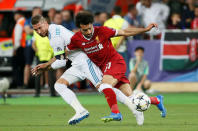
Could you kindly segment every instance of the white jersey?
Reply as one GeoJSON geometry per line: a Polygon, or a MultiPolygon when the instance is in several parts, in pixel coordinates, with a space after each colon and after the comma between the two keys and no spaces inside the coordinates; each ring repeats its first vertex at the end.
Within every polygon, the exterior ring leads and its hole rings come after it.
{"type": "MultiPolygon", "coordinates": [[[[70,43],[71,37],[72,37],[74,33],[62,26],[63,25],[50,24],[49,27],[48,32],[48,36],[50,43],[51,47],[52,47],[54,52],[54,56],[61,54],[63,54],[65,51],[66,46],[70,43]]],[[[74,63],[79,61],[79,60],[83,59],[82,57],[87,58],[87,55],[83,52],[79,50],[73,50],[75,51],[70,51],[69,55],[68,56],[68,60],[69,58],[72,62],[73,65],[74,63]],[[77,57],[77,56],[81,56],[81,57],[77,57]],[[80,59],[77,59],[78,58],[80,59]]]]}
{"type": "MultiPolygon", "coordinates": [[[[80,81],[86,79],[90,80],[94,86],[96,86],[101,83],[102,77],[102,73],[100,69],[93,63],[83,51],[79,50],[74,50],[76,51],[70,51],[68,58],[72,61],[72,65],[69,69],[65,71],[61,77],[69,82],[69,84],[72,84],[78,81],[80,81]]],[[[60,25],[52,24],[49,25],[48,33],[48,37],[50,41],[50,44],[54,51],[54,55],[60,55],[64,53],[65,51],[66,46],[70,43],[71,37],[73,36],[73,32],[70,31],[64,27],[60,25]]]]}

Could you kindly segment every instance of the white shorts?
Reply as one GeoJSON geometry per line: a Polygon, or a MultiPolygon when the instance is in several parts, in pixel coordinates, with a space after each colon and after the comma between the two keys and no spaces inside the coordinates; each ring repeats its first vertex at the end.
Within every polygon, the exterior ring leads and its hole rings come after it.
{"type": "Polygon", "coordinates": [[[101,83],[103,74],[102,73],[100,69],[88,58],[84,60],[77,63],[76,61],[75,64],[72,65],[69,69],[65,71],[61,77],[62,78],[68,81],[70,85],[79,81],[81,81],[85,79],[87,79],[92,82],[92,83],[95,87],[99,84],[101,83]]]}

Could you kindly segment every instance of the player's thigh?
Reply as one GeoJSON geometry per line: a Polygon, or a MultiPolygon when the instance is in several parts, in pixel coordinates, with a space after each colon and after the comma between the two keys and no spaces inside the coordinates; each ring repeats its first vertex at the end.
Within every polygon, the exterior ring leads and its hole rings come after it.
{"type": "Polygon", "coordinates": [[[97,86],[101,83],[103,74],[102,73],[100,69],[89,59],[88,58],[85,64],[83,64],[81,71],[82,69],[85,77],[85,78],[92,82],[92,83],[95,87],[99,87],[97,86]]]}
{"type": "Polygon", "coordinates": [[[136,74],[133,72],[132,71],[129,75],[129,78],[130,82],[136,83],[137,81],[136,74]]]}
{"type": "Polygon", "coordinates": [[[112,85],[114,87],[118,82],[118,80],[112,76],[110,75],[104,75],[102,81],[102,83],[104,83],[112,85]]]}
{"type": "Polygon", "coordinates": [[[131,96],[132,94],[132,90],[129,84],[127,83],[123,84],[118,88],[127,96],[131,96]]]}
{"type": "Polygon", "coordinates": [[[71,67],[63,73],[61,77],[58,79],[63,79],[67,81],[68,83],[68,85],[70,85],[77,82],[85,79],[82,74],[80,70],[79,72],[79,69],[74,66],[71,67]]]}

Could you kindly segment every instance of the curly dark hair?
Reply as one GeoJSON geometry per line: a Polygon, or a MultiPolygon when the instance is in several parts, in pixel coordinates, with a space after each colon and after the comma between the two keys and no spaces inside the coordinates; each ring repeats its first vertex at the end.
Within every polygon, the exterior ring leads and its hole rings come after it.
{"type": "Polygon", "coordinates": [[[92,24],[94,22],[94,18],[92,13],[88,11],[82,11],[78,13],[75,18],[75,22],[77,27],[80,28],[81,23],[83,25],[92,24]]]}

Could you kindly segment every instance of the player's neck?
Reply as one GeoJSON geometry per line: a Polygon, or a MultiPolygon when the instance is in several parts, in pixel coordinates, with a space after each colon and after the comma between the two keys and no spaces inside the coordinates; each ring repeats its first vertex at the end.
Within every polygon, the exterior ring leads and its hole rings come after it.
{"type": "Polygon", "coordinates": [[[92,36],[89,38],[88,38],[84,35],[83,34],[81,35],[85,38],[83,39],[90,40],[91,40],[93,36],[94,32],[94,28],[93,26],[92,36]]]}

